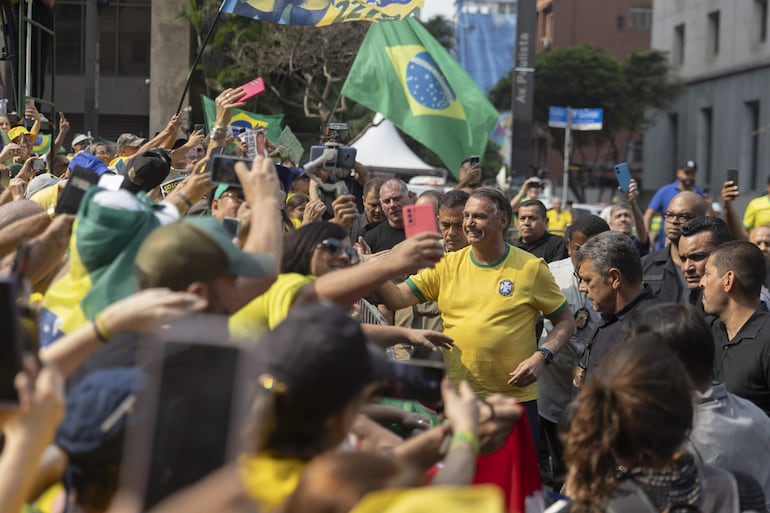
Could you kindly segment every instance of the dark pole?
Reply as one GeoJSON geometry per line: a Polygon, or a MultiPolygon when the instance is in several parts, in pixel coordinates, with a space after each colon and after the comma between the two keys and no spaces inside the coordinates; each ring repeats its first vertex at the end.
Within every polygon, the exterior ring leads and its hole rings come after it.
{"type": "Polygon", "coordinates": [[[200,62],[203,53],[212,35],[220,17],[226,0],[223,0],[211,25],[203,41],[188,75],[185,87],[182,94],[177,108],[175,112],[177,113],[181,112],[184,101],[192,82],[195,70],[200,62]]]}
{"type": "Polygon", "coordinates": [[[513,117],[511,149],[511,162],[510,173],[512,177],[526,177],[530,175],[532,143],[531,136],[534,100],[534,69],[536,34],[536,0],[518,0],[517,11],[516,45],[514,59],[514,71],[512,91],[512,113],[513,117]]]}

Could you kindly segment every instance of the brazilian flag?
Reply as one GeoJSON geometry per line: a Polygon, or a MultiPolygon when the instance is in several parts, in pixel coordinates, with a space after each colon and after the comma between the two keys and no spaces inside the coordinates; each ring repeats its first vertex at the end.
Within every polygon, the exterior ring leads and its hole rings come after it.
{"type": "Polygon", "coordinates": [[[137,282],[133,270],[133,263],[139,247],[148,234],[161,223],[153,213],[158,209],[144,193],[136,195],[136,205],[133,210],[105,205],[92,201],[93,196],[104,189],[92,186],[83,197],[74,226],[69,246],[69,272],[49,288],[44,297],[39,318],[40,346],[45,347],[60,337],[77,329],[93,319],[95,315],[109,305],[134,293],[137,289],[137,282]]]}
{"type": "MultiPolygon", "coordinates": [[[[280,136],[282,131],[281,125],[284,115],[261,115],[238,109],[233,109],[230,126],[236,129],[244,128],[248,130],[253,130],[261,128],[265,129],[265,134],[270,141],[276,141],[280,136]]],[[[202,106],[206,124],[210,130],[214,124],[216,117],[216,103],[205,95],[201,95],[202,106]]]]}
{"type": "Polygon", "coordinates": [[[402,130],[437,154],[452,173],[457,175],[462,161],[473,155],[482,155],[499,114],[472,79],[441,45],[427,31],[415,18],[408,18],[404,20],[373,24],[370,28],[342,89],[342,94],[363,105],[382,114],[402,130]]]}
{"type": "Polygon", "coordinates": [[[33,153],[35,154],[42,155],[47,153],[50,151],[52,139],[52,135],[39,133],[33,145],[33,153]]]}

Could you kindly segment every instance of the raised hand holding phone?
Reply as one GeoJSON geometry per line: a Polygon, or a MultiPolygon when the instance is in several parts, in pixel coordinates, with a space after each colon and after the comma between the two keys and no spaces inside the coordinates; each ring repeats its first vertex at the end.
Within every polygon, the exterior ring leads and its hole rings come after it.
{"type": "Polygon", "coordinates": [[[434,207],[430,204],[424,204],[420,205],[408,205],[403,208],[404,228],[406,237],[410,238],[417,234],[425,232],[439,233],[436,214],[434,207]]]}
{"type": "Polygon", "coordinates": [[[629,190],[631,183],[631,175],[627,163],[623,162],[614,166],[615,173],[618,181],[619,187],[621,191],[627,193],[629,190]]]}

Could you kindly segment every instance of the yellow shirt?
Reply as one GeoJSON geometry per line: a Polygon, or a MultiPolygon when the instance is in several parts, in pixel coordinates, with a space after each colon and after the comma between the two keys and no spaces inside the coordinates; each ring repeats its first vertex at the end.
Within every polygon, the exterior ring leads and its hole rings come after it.
{"type": "Polygon", "coordinates": [[[758,226],[770,225],[770,196],[766,195],[751,200],[748,205],[744,214],[743,224],[746,228],[751,229],[758,226]]]}
{"type": "Polygon", "coordinates": [[[563,233],[567,226],[572,223],[573,219],[571,214],[567,211],[563,209],[559,214],[553,209],[547,210],[548,230],[552,232],[556,231],[563,233]]]}
{"type": "Polygon", "coordinates": [[[443,353],[448,377],[455,384],[464,379],[468,381],[476,394],[483,396],[499,393],[514,397],[521,402],[537,399],[537,383],[519,389],[507,384],[510,374],[522,361],[530,357],[537,348],[535,327],[539,312],[544,312],[548,318],[558,315],[569,306],[544,261],[508,244],[506,252],[497,264],[483,265],[475,262],[470,247],[445,255],[434,269],[425,269],[405,281],[420,301],[437,301],[446,334],[454,339],[456,347],[443,353]]]}
{"type": "Polygon", "coordinates": [[[63,189],[64,185],[55,185],[44,188],[30,197],[30,201],[37,203],[43,207],[48,212],[51,217],[53,217],[53,213],[57,203],[59,192],[63,189]]]}
{"type": "Polygon", "coordinates": [[[267,512],[274,510],[283,503],[296,488],[306,463],[296,459],[281,459],[272,457],[267,454],[254,455],[241,456],[239,463],[240,472],[249,497],[260,506],[258,511],[267,512]]]}
{"type": "Polygon", "coordinates": [[[272,329],[285,319],[293,303],[299,289],[303,286],[314,281],[315,277],[292,273],[287,273],[279,275],[271,287],[262,295],[257,297],[229,318],[229,328],[231,335],[237,338],[257,338],[267,330],[272,329]]]}

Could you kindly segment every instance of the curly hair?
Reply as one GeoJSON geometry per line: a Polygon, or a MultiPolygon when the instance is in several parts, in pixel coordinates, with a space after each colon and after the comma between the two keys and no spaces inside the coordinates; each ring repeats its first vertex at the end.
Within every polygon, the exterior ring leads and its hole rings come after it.
{"type": "Polygon", "coordinates": [[[565,449],[565,460],[568,465],[568,488],[574,503],[573,512],[584,513],[601,511],[607,499],[611,496],[617,482],[616,474],[619,463],[634,467],[660,468],[670,463],[685,440],[692,426],[693,410],[691,395],[692,385],[680,361],[655,333],[645,333],[615,347],[592,374],[578,397],[571,421],[565,449]]]}

